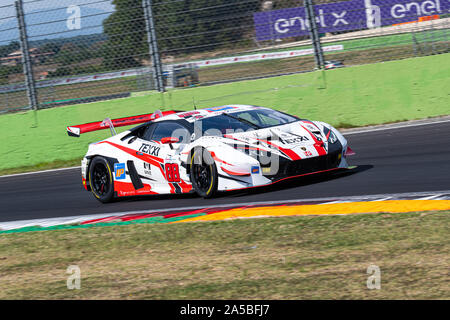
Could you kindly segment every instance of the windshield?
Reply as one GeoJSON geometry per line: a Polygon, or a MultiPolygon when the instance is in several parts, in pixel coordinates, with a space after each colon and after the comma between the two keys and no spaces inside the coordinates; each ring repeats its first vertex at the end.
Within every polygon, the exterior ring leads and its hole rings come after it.
{"type": "Polygon", "coordinates": [[[212,117],[202,119],[196,122],[196,125],[201,125],[203,135],[221,135],[227,133],[249,131],[276,126],[298,121],[299,119],[275,110],[265,109],[256,109],[252,110],[229,113],[225,113],[212,117]]]}

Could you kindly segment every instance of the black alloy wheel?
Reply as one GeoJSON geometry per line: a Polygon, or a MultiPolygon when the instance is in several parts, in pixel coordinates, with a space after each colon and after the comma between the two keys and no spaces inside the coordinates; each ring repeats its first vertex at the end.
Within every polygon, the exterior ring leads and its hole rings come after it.
{"type": "Polygon", "coordinates": [[[90,166],[89,173],[89,179],[91,191],[96,198],[100,201],[104,203],[110,202],[112,200],[114,193],[114,184],[111,167],[106,159],[102,157],[95,157],[92,161],[90,166]]]}
{"type": "Polygon", "coordinates": [[[204,198],[209,198],[213,197],[217,190],[218,180],[217,168],[213,159],[209,152],[205,149],[201,148],[197,148],[193,153],[191,158],[190,175],[192,184],[194,189],[198,194],[204,198]]]}

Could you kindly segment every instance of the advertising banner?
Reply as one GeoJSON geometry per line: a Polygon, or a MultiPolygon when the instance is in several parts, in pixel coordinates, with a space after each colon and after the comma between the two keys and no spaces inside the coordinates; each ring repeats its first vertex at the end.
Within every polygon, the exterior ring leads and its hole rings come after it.
{"type": "MultiPolygon", "coordinates": [[[[450,12],[450,0],[419,0],[415,1],[407,0],[352,0],[334,3],[318,5],[315,6],[316,19],[319,29],[319,33],[335,32],[366,29],[413,21],[417,21],[420,17],[434,15],[446,14],[450,12]]],[[[305,7],[297,7],[284,9],[255,13],[254,18],[255,32],[257,40],[260,41],[290,37],[308,35],[309,33],[309,23],[306,18],[305,7]]]]}
{"type": "MultiPolygon", "coordinates": [[[[198,67],[203,67],[223,65],[236,63],[243,62],[247,62],[267,60],[280,59],[289,58],[314,54],[314,50],[312,49],[291,50],[276,52],[255,54],[221,58],[199,61],[188,62],[198,67]]],[[[323,52],[339,51],[344,49],[344,45],[332,45],[323,47],[323,52]]]]}

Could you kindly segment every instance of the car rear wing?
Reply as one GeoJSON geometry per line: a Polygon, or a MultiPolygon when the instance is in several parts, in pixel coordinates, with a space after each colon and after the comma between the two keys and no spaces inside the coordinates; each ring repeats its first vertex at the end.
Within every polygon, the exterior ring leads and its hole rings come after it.
{"type": "Polygon", "coordinates": [[[157,118],[178,112],[179,111],[166,111],[162,112],[158,110],[153,113],[135,116],[113,119],[106,118],[105,120],[85,124],[70,126],[67,127],[67,132],[69,136],[76,137],[80,137],[81,134],[110,128],[112,135],[116,134],[114,127],[119,127],[138,124],[148,122],[157,119],[157,118]]]}

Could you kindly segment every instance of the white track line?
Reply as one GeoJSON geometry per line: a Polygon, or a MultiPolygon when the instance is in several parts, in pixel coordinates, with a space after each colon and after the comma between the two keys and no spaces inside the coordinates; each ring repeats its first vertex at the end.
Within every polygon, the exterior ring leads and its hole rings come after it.
{"type": "Polygon", "coordinates": [[[396,125],[397,124],[388,125],[378,128],[370,128],[357,130],[348,132],[342,131],[341,132],[344,136],[347,135],[369,132],[383,131],[387,130],[400,129],[406,128],[413,127],[428,125],[445,123],[450,122],[450,118],[445,120],[441,120],[429,122],[413,123],[404,124],[396,125]]]}
{"type": "Polygon", "coordinates": [[[56,218],[36,219],[14,221],[4,222],[0,222],[0,230],[9,230],[26,227],[36,226],[47,227],[51,226],[72,224],[95,219],[99,219],[111,217],[118,217],[135,214],[149,214],[159,212],[169,212],[176,211],[178,212],[204,209],[213,207],[218,208],[242,207],[254,205],[267,205],[286,204],[298,202],[310,202],[333,201],[324,204],[358,201],[371,201],[379,199],[390,198],[413,197],[421,198],[435,196],[450,195],[450,190],[444,191],[424,192],[389,194],[335,197],[321,198],[315,198],[292,200],[269,201],[259,202],[254,202],[234,204],[229,204],[205,206],[195,206],[179,208],[159,209],[133,211],[83,215],[56,218]]]}
{"type": "Polygon", "coordinates": [[[374,200],[371,200],[371,202],[386,201],[391,199],[393,198],[389,196],[387,197],[386,197],[374,200]]]}
{"type": "Polygon", "coordinates": [[[421,198],[416,199],[418,200],[435,200],[442,196],[442,194],[435,194],[437,195],[432,195],[421,198]]]}
{"type": "Polygon", "coordinates": [[[45,170],[41,171],[29,172],[14,174],[0,176],[0,179],[3,178],[17,177],[22,176],[39,174],[46,173],[71,170],[82,168],[79,166],[77,167],[72,167],[53,169],[45,170]]]}
{"type": "MultiPolygon", "coordinates": [[[[383,127],[377,127],[373,128],[373,127],[364,128],[354,131],[351,128],[347,133],[345,130],[341,130],[341,133],[345,136],[362,133],[366,133],[372,132],[389,130],[406,128],[413,127],[428,125],[445,123],[450,122],[450,118],[445,120],[430,120],[432,121],[425,120],[416,120],[421,123],[390,124],[386,125],[380,125],[383,127]],[[423,121],[428,121],[424,123],[423,121]]],[[[17,177],[27,175],[31,175],[45,173],[61,171],[68,170],[80,169],[82,167],[78,166],[79,167],[73,167],[56,169],[52,169],[41,171],[22,173],[7,175],[0,176],[0,180],[2,178],[17,177]]]]}

